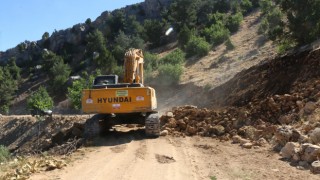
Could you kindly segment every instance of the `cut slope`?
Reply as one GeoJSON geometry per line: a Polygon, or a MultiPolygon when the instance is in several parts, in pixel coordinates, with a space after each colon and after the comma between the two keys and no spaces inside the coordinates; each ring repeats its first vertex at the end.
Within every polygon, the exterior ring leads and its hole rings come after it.
{"type": "Polygon", "coordinates": [[[207,56],[198,60],[193,64],[189,62],[186,67],[181,82],[182,84],[193,83],[198,86],[202,86],[209,85],[213,88],[218,86],[226,82],[230,79],[236,74],[240,72],[245,69],[247,69],[269,57],[275,56],[275,50],[274,46],[271,41],[266,40],[262,35],[258,35],[257,31],[260,20],[260,12],[256,11],[247,16],[241,24],[240,28],[238,32],[232,35],[230,39],[235,46],[235,50],[226,50],[225,45],[220,45],[207,56]]]}

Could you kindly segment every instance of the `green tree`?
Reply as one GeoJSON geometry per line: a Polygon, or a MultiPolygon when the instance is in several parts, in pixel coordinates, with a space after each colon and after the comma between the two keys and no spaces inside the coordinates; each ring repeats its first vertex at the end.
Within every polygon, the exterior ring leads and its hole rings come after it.
{"type": "Polygon", "coordinates": [[[7,65],[8,70],[9,68],[10,73],[15,80],[19,81],[21,79],[21,75],[20,74],[21,70],[16,64],[16,59],[15,57],[11,57],[9,60],[9,61],[7,65]]]}
{"type": "Polygon", "coordinates": [[[80,79],[73,82],[71,86],[72,87],[68,87],[68,91],[67,96],[71,101],[73,108],[78,110],[81,109],[81,103],[82,90],[84,89],[88,89],[92,87],[92,84],[96,75],[100,74],[99,71],[98,73],[93,75],[89,75],[86,73],[84,73],[80,79]]]}
{"type": "Polygon", "coordinates": [[[40,86],[38,90],[33,93],[27,100],[27,106],[29,110],[35,109],[42,110],[48,110],[52,108],[53,106],[53,101],[51,97],[49,95],[45,87],[41,86],[40,86]]]}
{"type": "Polygon", "coordinates": [[[148,19],[144,21],[144,25],[143,26],[144,28],[145,40],[151,42],[153,47],[156,47],[160,45],[161,35],[163,34],[163,30],[165,25],[163,22],[156,20],[152,20],[148,19]]]}
{"type": "Polygon", "coordinates": [[[107,74],[108,73],[113,69],[116,64],[116,61],[113,56],[111,52],[107,50],[106,46],[106,42],[104,37],[102,33],[98,30],[97,29],[87,35],[87,42],[86,54],[88,58],[92,60],[94,66],[103,67],[103,68],[107,74]]]}
{"type": "Polygon", "coordinates": [[[0,109],[1,113],[9,114],[9,106],[14,98],[15,91],[17,90],[18,86],[17,82],[12,76],[8,67],[0,67],[0,95],[1,93],[0,100],[0,109]]]}
{"type": "Polygon", "coordinates": [[[189,29],[185,24],[181,29],[178,35],[178,41],[181,47],[183,47],[189,42],[191,38],[194,33],[193,31],[189,29]]]}
{"type": "Polygon", "coordinates": [[[65,64],[63,60],[60,56],[58,56],[50,69],[49,73],[51,88],[53,91],[58,93],[66,91],[65,84],[67,81],[71,72],[71,70],[68,64],[65,64]]]}
{"type": "Polygon", "coordinates": [[[281,8],[287,16],[288,24],[287,26],[290,32],[289,36],[293,39],[299,44],[304,44],[309,43],[319,38],[320,36],[320,1],[318,0],[277,0],[281,8]]]}
{"type": "Polygon", "coordinates": [[[174,0],[170,6],[169,9],[169,20],[179,32],[184,25],[188,26],[188,28],[192,28],[195,27],[197,19],[197,14],[199,8],[200,8],[199,4],[200,5],[198,0],[174,0]]]}

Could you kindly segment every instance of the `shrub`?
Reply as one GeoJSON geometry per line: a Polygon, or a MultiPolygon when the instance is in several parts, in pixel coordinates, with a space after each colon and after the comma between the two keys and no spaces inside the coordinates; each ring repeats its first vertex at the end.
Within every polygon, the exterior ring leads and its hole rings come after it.
{"type": "Polygon", "coordinates": [[[167,55],[161,59],[160,58],[160,63],[163,64],[169,64],[173,65],[182,64],[185,60],[185,54],[181,49],[177,49],[167,55]]]}
{"type": "Polygon", "coordinates": [[[95,76],[100,74],[100,72],[97,72],[97,73],[93,75],[89,75],[86,73],[83,74],[81,79],[73,82],[71,87],[68,87],[68,91],[67,96],[71,101],[73,108],[78,110],[81,109],[81,102],[82,90],[85,89],[91,88],[94,80],[95,76]]]}
{"type": "Polygon", "coordinates": [[[233,43],[231,42],[230,37],[225,43],[227,51],[228,50],[233,50],[235,47],[233,43]]]}
{"type": "Polygon", "coordinates": [[[51,87],[51,89],[55,92],[63,92],[66,90],[64,86],[68,79],[71,72],[71,70],[68,64],[64,64],[64,62],[62,58],[60,57],[58,58],[57,58],[53,65],[50,69],[50,75],[51,83],[50,81],[51,87]]]}
{"type": "Polygon", "coordinates": [[[144,63],[145,69],[156,70],[158,67],[159,63],[159,59],[156,54],[154,54],[146,52],[145,54],[144,52],[144,63]]]}
{"type": "Polygon", "coordinates": [[[10,156],[11,156],[9,151],[8,148],[4,147],[6,146],[0,145],[0,163],[3,162],[7,161],[8,159],[9,161],[10,156]]]}
{"type": "Polygon", "coordinates": [[[208,42],[215,46],[220,44],[222,43],[229,38],[230,34],[229,30],[225,27],[221,21],[216,22],[218,23],[212,25],[211,27],[207,28],[204,29],[203,34],[208,42]]]}
{"type": "Polygon", "coordinates": [[[38,90],[31,95],[27,100],[27,106],[29,110],[35,109],[44,110],[48,110],[52,108],[53,106],[53,101],[51,97],[49,95],[45,87],[41,86],[40,86],[38,90]]]}
{"type": "Polygon", "coordinates": [[[165,64],[159,66],[159,73],[157,77],[157,81],[158,80],[160,85],[168,86],[173,85],[175,85],[179,83],[181,75],[182,75],[183,71],[182,66],[179,64],[171,65],[173,64],[165,64]]]}
{"type": "Polygon", "coordinates": [[[193,36],[189,42],[187,43],[186,48],[187,56],[189,57],[195,55],[202,57],[202,56],[206,56],[209,52],[211,48],[210,44],[207,42],[206,42],[204,38],[193,36]]]}
{"type": "Polygon", "coordinates": [[[231,33],[237,32],[239,29],[241,21],[242,23],[243,17],[242,13],[239,12],[234,15],[229,16],[227,19],[226,26],[231,33]]]}

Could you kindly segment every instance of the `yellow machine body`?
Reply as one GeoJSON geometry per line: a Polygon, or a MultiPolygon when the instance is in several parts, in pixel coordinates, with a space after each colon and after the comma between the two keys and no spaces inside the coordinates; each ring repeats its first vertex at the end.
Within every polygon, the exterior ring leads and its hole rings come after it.
{"type": "Polygon", "coordinates": [[[83,90],[82,99],[82,109],[84,113],[90,113],[111,114],[111,113],[118,114],[126,113],[145,112],[150,112],[154,111],[157,107],[157,103],[155,91],[152,87],[126,87],[124,88],[114,88],[92,89],[87,89],[83,90]]]}

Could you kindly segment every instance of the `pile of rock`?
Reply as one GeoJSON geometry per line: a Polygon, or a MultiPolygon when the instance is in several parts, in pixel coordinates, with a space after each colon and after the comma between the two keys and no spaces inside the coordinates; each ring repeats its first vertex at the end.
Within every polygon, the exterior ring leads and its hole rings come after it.
{"type": "Polygon", "coordinates": [[[255,141],[259,140],[260,138],[264,138],[271,139],[277,128],[274,124],[267,123],[260,120],[253,122],[248,115],[249,114],[246,110],[239,108],[227,108],[223,110],[209,110],[205,108],[199,109],[194,106],[183,106],[181,107],[176,107],[172,109],[172,112],[168,112],[163,116],[161,118],[161,125],[162,129],[169,134],[176,136],[188,136],[197,135],[209,137],[217,137],[223,140],[230,140],[233,136],[238,135],[242,136],[243,138],[255,141]]]}

